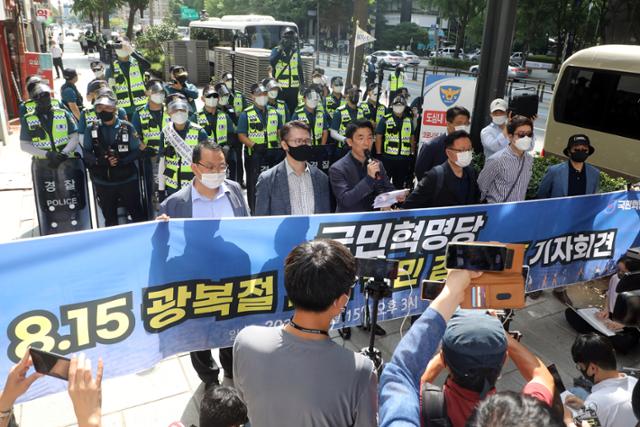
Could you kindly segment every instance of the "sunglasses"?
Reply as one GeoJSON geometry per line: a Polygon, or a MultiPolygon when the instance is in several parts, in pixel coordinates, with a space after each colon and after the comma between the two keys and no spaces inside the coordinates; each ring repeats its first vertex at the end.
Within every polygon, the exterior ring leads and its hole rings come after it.
{"type": "Polygon", "coordinates": [[[533,137],[533,133],[531,132],[519,132],[515,134],[515,135],[520,138],[527,137],[533,137]]]}

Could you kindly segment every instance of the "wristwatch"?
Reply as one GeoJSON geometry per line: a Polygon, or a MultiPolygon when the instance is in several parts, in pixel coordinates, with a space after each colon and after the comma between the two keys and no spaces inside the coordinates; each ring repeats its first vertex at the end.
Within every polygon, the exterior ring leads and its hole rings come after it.
{"type": "Polygon", "coordinates": [[[13,407],[12,407],[8,410],[4,411],[0,411],[0,420],[3,420],[11,417],[13,411],[13,407]]]}

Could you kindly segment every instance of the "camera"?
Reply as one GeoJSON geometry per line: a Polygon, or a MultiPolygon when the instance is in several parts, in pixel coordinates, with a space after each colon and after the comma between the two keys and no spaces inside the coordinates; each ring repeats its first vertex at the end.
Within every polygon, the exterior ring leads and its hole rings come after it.
{"type": "MultiPolygon", "coordinates": [[[[505,244],[493,242],[466,242],[464,243],[450,243],[447,247],[445,258],[447,269],[460,269],[484,272],[481,276],[471,280],[471,285],[467,288],[461,307],[468,309],[511,309],[525,307],[525,284],[529,267],[523,266],[526,246],[521,244],[505,244]]],[[[426,280],[422,281],[422,299],[433,300],[444,288],[445,282],[437,282],[426,280]]]]}
{"type": "Polygon", "coordinates": [[[382,258],[356,258],[356,275],[361,278],[367,277],[368,278],[373,278],[379,280],[388,279],[392,281],[396,279],[398,275],[398,268],[399,264],[397,260],[390,260],[382,258]]]}
{"type": "MultiPolygon", "coordinates": [[[[640,271],[632,271],[624,274],[620,280],[616,288],[617,296],[615,305],[612,312],[612,319],[627,326],[640,326],[640,271]]],[[[635,247],[627,250],[625,257],[635,261],[640,261],[640,247],[635,247]]]]}

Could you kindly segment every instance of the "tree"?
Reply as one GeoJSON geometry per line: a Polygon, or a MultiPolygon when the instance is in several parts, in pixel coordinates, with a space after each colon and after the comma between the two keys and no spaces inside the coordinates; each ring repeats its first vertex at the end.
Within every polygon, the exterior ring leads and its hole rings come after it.
{"type": "Polygon", "coordinates": [[[412,6],[413,0],[402,0],[401,2],[400,19],[400,23],[409,22],[411,22],[412,12],[412,6]]]}
{"type": "Polygon", "coordinates": [[[486,4],[486,0],[421,0],[424,5],[437,8],[442,16],[449,20],[449,30],[453,21],[457,29],[457,36],[454,57],[457,58],[460,50],[463,46],[467,28],[469,23],[473,17],[482,13],[486,4]]]}
{"type": "Polygon", "coordinates": [[[129,7],[129,11],[127,27],[126,34],[129,40],[133,40],[133,28],[135,19],[135,15],[138,10],[141,14],[148,8],[149,4],[149,0],[126,0],[129,7]]]}

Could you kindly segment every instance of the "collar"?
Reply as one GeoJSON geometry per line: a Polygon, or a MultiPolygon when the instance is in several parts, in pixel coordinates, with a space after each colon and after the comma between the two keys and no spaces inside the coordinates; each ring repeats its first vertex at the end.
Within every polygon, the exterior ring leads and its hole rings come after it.
{"type": "Polygon", "coordinates": [[[353,154],[353,153],[350,149],[349,153],[349,157],[350,156],[353,163],[359,167],[363,168],[364,167],[364,163],[359,161],[353,154]]]}
{"type": "MultiPolygon", "coordinates": [[[[471,402],[478,402],[481,400],[480,393],[470,390],[466,389],[462,387],[456,383],[449,377],[445,380],[444,388],[449,389],[451,393],[458,395],[460,399],[465,400],[471,402]]],[[[485,397],[494,394],[496,391],[495,386],[487,393],[485,397]]]]}
{"type": "MultiPolygon", "coordinates": [[[[291,166],[289,163],[288,156],[287,156],[284,161],[286,170],[287,172],[287,176],[293,174],[297,175],[295,171],[291,166]]],[[[303,173],[303,174],[308,173],[310,173],[309,164],[307,163],[305,163],[305,169],[303,173]]]]}
{"type": "Polygon", "coordinates": [[[224,182],[220,185],[219,190],[214,199],[211,199],[199,193],[195,185],[195,180],[198,179],[194,177],[192,181],[191,190],[192,199],[192,203],[197,200],[201,200],[205,202],[211,202],[226,197],[227,193],[230,191],[224,182]]]}

